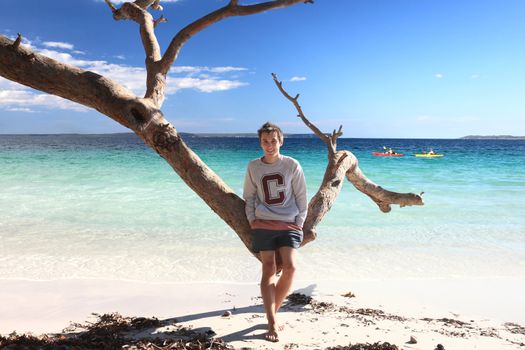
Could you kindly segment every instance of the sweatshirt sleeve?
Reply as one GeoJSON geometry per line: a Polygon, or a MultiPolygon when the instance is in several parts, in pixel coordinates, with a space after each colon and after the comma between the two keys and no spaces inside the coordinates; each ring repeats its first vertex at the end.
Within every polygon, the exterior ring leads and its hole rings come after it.
{"type": "Polygon", "coordinates": [[[299,209],[299,213],[295,219],[295,224],[302,227],[306,219],[307,213],[307,200],[306,183],[304,173],[300,165],[298,163],[292,180],[293,192],[295,197],[297,208],[299,209]]]}
{"type": "Polygon", "coordinates": [[[250,170],[250,166],[249,164],[246,172],[243,191],[243,197],[246,203],[245,206],[245,211],[247,219],[251,224],[255,219],[255,204],[257,193],[257,189],[255,183],[252,178],[250,170]]]}

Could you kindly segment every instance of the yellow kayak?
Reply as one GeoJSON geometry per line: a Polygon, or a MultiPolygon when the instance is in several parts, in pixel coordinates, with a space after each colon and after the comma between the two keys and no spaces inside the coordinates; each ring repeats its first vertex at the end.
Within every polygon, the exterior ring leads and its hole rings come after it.
{"type": "Polygon", "coordinates": [[[414,154],[414,156],[419,157],[424,157],[431,158],[438,157],[442,157],[445,155],[443,154],[433,154],[423,153],[421,154],[414,154]]]}

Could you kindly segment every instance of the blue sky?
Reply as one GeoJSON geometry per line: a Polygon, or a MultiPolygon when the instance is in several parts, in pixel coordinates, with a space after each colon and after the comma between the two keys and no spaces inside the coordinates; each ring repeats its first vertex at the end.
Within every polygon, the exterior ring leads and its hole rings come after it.
{"type": "MultiPolygon", "coordinates": [[[[300,93],[304,113],[324,131],[330,131],[343,123],[345,137],[453,138],[471,134],[493,135],[500,134],[525,135],[525,2],[521,0],[490,1],[480,0],[318,0],[312,5],[301,4],[248,17],[229,18],[199,33],[185,45],[168,78],[169,92],[162,111],[180,132],[253,132],[267,119],[282,125],[286,133],[309,132],[299,121],[291,104],[283,98],[273,84],[270,74],[276,72],[291,94],[300,93]]],[[[113,78],[139,94],[144,91],[144,55],[135,22],[114,21],[107,5],[102,0],[0,0],[0,33],[13,38],[19,31],[34,50],[113,78]]],[[[70,102],[49,96],[0,78],[0,133],[103,133],[128,131],[109,118],[70,102]]],[[[155,30],[163,50],[178,30],[192,21],[227,3],[222,0],[179,0],[163,3],[165,16],[169,20],[155,30]]]]}

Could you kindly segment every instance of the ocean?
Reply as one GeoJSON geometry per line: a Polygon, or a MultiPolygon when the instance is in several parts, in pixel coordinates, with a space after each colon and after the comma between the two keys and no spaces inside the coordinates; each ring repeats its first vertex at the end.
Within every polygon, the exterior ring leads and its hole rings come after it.
{"type": "MultiPolygon", "coordinates": [[[[132,134],[106,135],[0,135],[0,279],[52,280],[77,278],[144,281],[149,282],[213,282],[250,283],[258,281],[260,267],[234,232],[211,211],[180,179],[167,163],[132,134]]],[[[338,281],[395,279],[525,277],[525,140],[413,139],[339,139],[338,149],[350,150],[358,157],[360,166],[368,178],[387,189],[399,192],[424,192],[425,206],[399,208],[395,205],[390,213],[382,213],[370,199],[346,181],[333,208],[318,227],[318,239],[299,250],[298,281],[338,281]],[[371,151],[381,151],[385,145],[408,156],[392,158],[371,156],[371,151]],[[430,147],[446,156],[433,159],[417,158],[412,155],[430,147]]],[[[257,139],[242,137],[188,137],[185,142],[238,194],[242,196],[242,185],[247,163],[261,154],[257,139]]],[[[320,140],[313,138],[288,138],[280,151],[300,161],[305,172],[309,197],[313,196],[321,182],[326,165],[326,147],[320,140]]]]}

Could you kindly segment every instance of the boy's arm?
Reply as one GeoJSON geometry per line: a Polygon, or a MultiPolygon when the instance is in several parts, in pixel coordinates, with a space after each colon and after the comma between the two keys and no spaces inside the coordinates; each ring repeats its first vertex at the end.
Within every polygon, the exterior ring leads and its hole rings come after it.
{"type": "Polygon", "coordinates": [[[252,178],[250,171],[250,167],[248,167],[245,177],[243,192],[243,197],[246,203],[245,206],[245,210],[246,216],[250,224],[250,226],[255,219],[255,204],[257,193],[257,188],[252,178]]]}
{"type": "Polygon", "coordinates": [[[299,210],[299,214],[295,217],[295,224],[302,228],[307,216],[307,202],[306,183],[304,173],[300,165],[298,164],[293,176],[292,181],[293,192],[296,200],[296,204],[299,210]]]}

